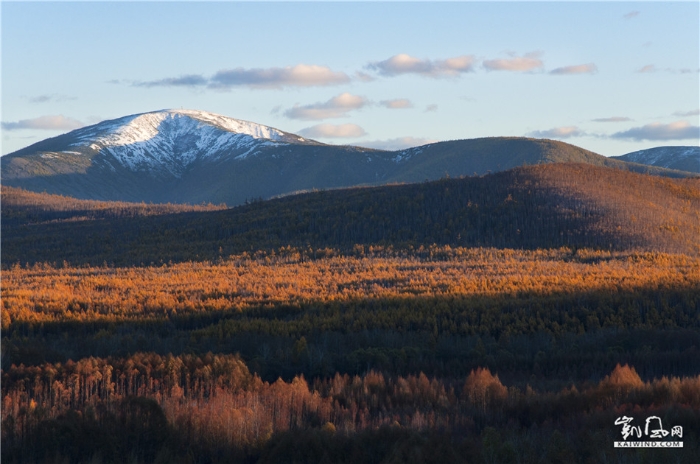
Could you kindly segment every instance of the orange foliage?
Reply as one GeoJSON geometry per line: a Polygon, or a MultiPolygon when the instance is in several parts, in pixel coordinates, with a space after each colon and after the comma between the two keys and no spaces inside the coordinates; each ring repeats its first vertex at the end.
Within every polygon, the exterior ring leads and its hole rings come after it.
{"type": "Polygon", "coordinates": [[[284,305],[302,305],[311,301],[346,301],[371,298],[434,296],[499,296],[506,298],[527,294],[543,295],[593,292],[611,293],[638,290],[699,288],[700,284],[700,258],[658,253],[617,253],[587,250],[572,251],[568,249],[531,251],[452,248],[448,246],[417,250],[412,256],[371,247],[367,255],[359,257],[338,256],[324,249],[328,256],[314,261],[306,259],[295,249],[287,248],[271,254],[239,255],[217,262],[194,262],[137,268],[75,267],[66,265],[61,268],[40,264],[25,268],[17,266],[2,271],[2,324],[5,329],[12,321],[113,320],[167,317],[171,315],[217,311],[242,311],[252,307],[284,305]]]}
{"type": "Polygon", "coordinates": [[[226,205],[216,205],[208,204],[196,205],[167,203],[167,204],[140,203],[116,201],[82,200],[68,196],[53,194],[32,192],[19,188],[3,186],[1,192],[2,201],[3,205],[14,208],[20,208],[25,212],[67,212],[67,215],[56,220],[69,220],[74,221],[110,217],[122,217],[149,216],[197,211],[214,211],[226,209],[226,205]]]}
{"type": "Polygon", "coordinates": [[[610,375],[606,376],[602,383],[605,385],[609,385],[617,388],[628,389],[639,388],[643,386],[644,384],[634,368],[626,364],[622,366],[618,363],[613,371],[610,375]]]}
{"type": "Polygon", "coordinates": [[[505,399],[507,395],[507,388],[502,385],[497,375],[493,376],[488,368],[479,368],[471,371],[465,382],[464,388],[464,392],[473,406],[485,411],[487,407],[505,399]]]}
{"type": "Polygon", "coordinates": [[[33,367],[13,366],[3,374],[2,422],[4,427],[13,427],[16,434],[27,433],[37,420],[57,417],[69,410],[115,411],[125,398],[136,396],[151,398],[160,406],[169,422],[185,436],[199,443],[216,443],[234,446],[257,446],[263,444],[275,433],[291,430],[301,430],[312,426],[349,433],[391,425],[418,430],[458,429],[471,426],[475,414],[490,414],[494,417],[520,414],[532,407],[561,413],[554,405],[566,405],[567,414],[577,414],[616,404],[631,403],[635,408],[668,405],[700,408],[700,376],[688,378],[664,378],[643,383],[633,367],[619,365],[600,383],[582,389],[565,389],[558,393],[508,388],[487,368],[474,369],[465,380],[462,392],[456,395],[449,380],[429,378],[425,374],[392,377],[372,370],[361,377],[336,374],[332,379],[316,379],[311,387],[302,375],[287,382],[280,379],[270,384],[253,375],[239,358],[231,355],[178,356],[141,353],[124,359],[91,358],[63,364],[47,364],[33,367]],[[626,394],[611,390],[610,386],[629,389],[626,394]]]}
{"type": "Polygon", "coordinates": [[[605,392],[615,400],[618,400],[627,394],[632,390],[639,389],[644,386],[644,383],[639,376],[634,368],[627,365],[622,366],[618,363],[612,373],[604,378],[601,382],[600,387],[603,392],[605,392]]]}

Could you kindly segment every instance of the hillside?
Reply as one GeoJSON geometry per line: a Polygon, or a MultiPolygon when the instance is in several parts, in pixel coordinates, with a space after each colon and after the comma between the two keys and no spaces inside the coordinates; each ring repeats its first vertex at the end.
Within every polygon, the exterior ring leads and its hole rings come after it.
{"type": "Polygon", "coordinates": [[[407,163],[398,175],[388,180],[400,182],[420,182],[426,180],[438,179],[447,175],[453,177],[468,175],[481,175],[492,172],[499,172],[522,166],[528,166],[553,163],[580,163],[603,167],[608,167],[642,173],[672,177],[688,177],[692,175],[685,172],[612,159],[564,142],[546,139],[536,139],[517,137],[492,137],[475,139],[448,141],[409,149],[399,153],[402,158],[413,159],[412,163],[407,163]]]}
{"type": "Polygon", "coordinates": [[[67,196],[44,193],[38,193],[16,188],[4,186],[2,192],[3,220],[11,224],[26,224],[46,222],[92,220],[111,218],[158,215],[197,211],[211,211],[227,209],[225,205],[200,204],[202,205],[172,204],[134,203],[114,201],[82,200],[67,196]]]}
{"type": "Polygon", "coordinates": [[[266,126],[200,111],[186,110],[163,110],[107,121],[46,140],[0,158],[3,185],[85,199],[139,202],[174,203],[225,203],[233,207],[258,198],[265,199],[298,191],[431,180],[501,171],[520,166],[562,162],[575,162],[683,178],[690,173],[610,159],[578,147],[557,141],[511,137],[501,137],[441,142],[399,151],[382,151],[358,147],[326,145],[266,126]]]}
{"type": "Polygon", "coordinates": [[[46,261],[100,264],[105,262],[123,265],[158,262],[212,259],[246,251],[271,250],[287,246],[316,249],[330,247],[352,252],[355,245],[377,245],[407,248],[437,244],[442,245],[532,249],[558,247],[590,247],[614,250],[645,250],[697,254],[700,250],[700,179],[670,179],[581,164],[550,164],[519,168],[486,176],[439,180],[426,183],[320,191],[255,202],[227,210],[200,212],[192,211],[148,216],[132,214],[98,215],[81,210],[73,215],[55,212],[58,207],[40,209],[12,197],[28,195],[16,190],[3,191],[2,231],[3,267],[18,262],[46,261]]]}

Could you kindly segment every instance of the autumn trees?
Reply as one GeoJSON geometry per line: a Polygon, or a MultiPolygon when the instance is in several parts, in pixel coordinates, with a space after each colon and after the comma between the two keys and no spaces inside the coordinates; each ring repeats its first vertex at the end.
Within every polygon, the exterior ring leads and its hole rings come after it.
{"type": "MultiPolygon", "coordinates": [[[[590,298],[591,304],[569,305],[566,312],[557,315],[557,323],[568,331],[600,327],[655,326],[661,323],[692,324],[692,314],[682,315],[696,306],[700,281],[700,261],[695,257],[653,253],[614,253],[582,249],[567,249],[527,251],[441,247],[418,248],[411,254],[380,247],[362,248],[362,256],[344,256],[337,251],[284,248],[269,253],[241,254],[212,262],[169,264],[155,266],[118,268],[62,265],[58,267],[44,264],[25,267],[17,265],[3,272],[3,323],[83,321],[120,321],[146,318],[160,320],[195,314],[228,313],[254,314],[275,308],[324,306],[340,304],[350,309],[367,300],[384,300],[392,307],[391,301],[407,300],[406,306],[436,298],[451,302],[448,308],[435,304],[431,313],[440,320],[438,331],[453,333],[474,333],[460,328],[463,321],[474,327],[469,314],[457,314],[451,309],[467,299],[472,307],[496,305],[507,312],[497,318],[508,319],[513,300],[532,308],[542,307],[546,312],[577,294],[581,303],[590,298]],[[626,293],[636,294],[629,312],[620,299],[626,293]],[[680,309],[667,321],[664,308],[675,306],[680,309]],[[312,259],[312,254],[330,253],[332,257],[312,259]],[[612,305],[620,308],[613,314],[608,310],[612,305]]],[[[373,320],[368,327],[398,327],[408,318],[422,315],[411,310],[412,315],[397,314],[382,322],[383,313],[370,315],[373,320]]],[[[539,330],[536,311],[518,323],[503,321],[515,333],[539,330]]],[[[320,314],[335,330],[346,322],[361,323],[361,318],[353,321],[335,322],[327,310],[320,314]]],[[[550,318],[546,323],[550,331],[557,331],[550,318]]],[[[427,318],[418,324],[430,324],[427,318]]]]}
{"type": "MultiPolygon", "coordinates": [[[[76,462],[94,459],[96,454],[109,463],[130,457],[144,463],[167,457],[174,462],[198,462],[200,453],[213,462],[225,462],[235,456],[243,460],[278,453],[287,439],[319,441],[320,454],[337,455],[339,450],[364,441],[383,461],[408,433],[421,455],[438,441],[450,460],[460,463],[458,448],[463,447],[487,460],[509,454],[504,447],[523,454],[540,445],[546,453],[573,453],[572,445],[589,454],[598,452],[593,442],[567,442],[551,424],[566,424],[567,431],[585,431],[587,427],[613,428],[606,408],[622,412],[634,407],[634,413],[666,411],[667,416],[686,426],[687,455],[691,457],[698,446],[694,441],[700,421],[700,377],[664,378],[643,382],[632,367],[619,365],[600,383],[551,391],[506,386],[488,368],[476,368],[460,383],[455,379],[428,378],[424,373],[402,377],[370,371],[361,376],[338,375],[309,383],[300,375],[288,381],[265,382],[248,370],[238,357],[228,355],[178,356],[141,353],[125,358],[94,358],[73,363],[14,367],[3,373],[2,443],[4,460],[51,459],[60,455],[76,462]],[[550,448],[552,441],[563,440],[558,449],[550,448]],[[389,442],[380,446],[382,433],[389,442]],[[524,444],[527,436],[536,443],[524,444]],[[479,443],[465,437],[480,437],[479,443]]],[[[347,457],[336,457],[334,462],[346,462],[347,457]]]]}
{"type": "Polygon", "coordinates": [[[655,414],[684,425],[690,433],[680,460],[697,457],[700,401],[700,263],[697,253],[700,201],[697,180],[670,180],[589,167],[552,165],[525,168],[492,176],[338,192],[319,192],[226,210],[213,206],[137,205],[90,202],[3,189],[2,338],[2,462],[378,462],[614,462],[618,457],[610,446],[616,414],[655,414]]]}

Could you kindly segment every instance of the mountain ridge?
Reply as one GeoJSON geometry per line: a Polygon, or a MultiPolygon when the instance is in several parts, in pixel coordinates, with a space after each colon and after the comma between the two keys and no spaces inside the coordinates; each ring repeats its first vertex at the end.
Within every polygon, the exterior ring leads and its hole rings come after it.
{"type": "Polygon", "coordinates": [[[455,177],[501,171],[524,165],[558,162],[577,162],[661,175],[684,177],[692,174],[607,158],[576,146],[553,140],[512,137],[493,137],[439,142],[397,151],[386,151],[353,146],[327,145],[267,126],[195,110],[161,110],[107,121],[42,141],[1,158],[3,184],[33,191],[67,195],[83,199],[167,203],[196,203],[207,202],[237,205],[255,198],[269,198],[298,191],[433,180],[448,176],[455,177]]]}
{"type": "Polygon", "coordinates": [[[648,165],[691,172],[700,174],[700,147],[696,146],[663,146],[632,152],[624,155],[612,157],[614,159],[648,165]]]}
{"type": "Polygon", "coordinates": [[[147,171],[158,177],[160,173],[168,173],[177,178],[181,177],[183,169],[198,159],[214,158],[228,152],[235,152],[237,157],[244,158],[258,147],[272,145],[319,143],[267,126],[198,110],[167,109],[145,113],[135,114],[101,122],[37,143],[11,154],[15,156],[35,152],[43,152],[40,156],[47,158],[56,158],[63,154],[83,155],[91,158],[104,151],[114,159],[107,158],[110,169],[115,170],[114,162],[133,171],[147,171]],[[49,144],[51,151],[42,147],[49,144]]]}

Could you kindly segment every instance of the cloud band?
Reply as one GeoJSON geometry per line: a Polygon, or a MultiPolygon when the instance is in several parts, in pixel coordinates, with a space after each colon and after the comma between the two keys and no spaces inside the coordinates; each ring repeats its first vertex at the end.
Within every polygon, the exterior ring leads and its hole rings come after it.
{"type": "Polygon", "coordinates": [[[655,141],[678,140],[700,140],[700,126],[696,126],[692,125],[686,121],[677,121],[669,124],[653,123],[639,127],[632,128],[628,130],[615,133],[610,137],[620,139],[630,139],[638,141],[646,140],[655,141]]]}
{"type": "Polygon", "coordinates": [[[336,118],[345,116],[349,111],[359,109],[369,104],[366,98],[345,92],[325,102],[302,106],[296,105],[283,113],[285,116],[292,119],[307,120],[319,120],[331,118],[336,118]]]}
{"type": "Polygon", "coordinates": [[[366,135],[366,133],[363,128],[355,124],[344,124],[340,125],[324,124],[319,124],[300,130],[299,134],[308,138],[354,138],[366,135]]]}
{"type": "Polygon", "coordinates": [[[366,68],[377,72],[381,75],[390,77],[405,74],[415,74],[433,78],[452,77],[474,70],[474,57],[470,55],[466,55],[440,60],[419,59],[406,54],[399,54],[382,61],[374,62],[369,63],[366,68]]]}
{"type": "Polygon", "coordinates": [[[20,120],[15,122],[1,122],[2,129],[10,131],[13,130],[29,129],[50,130],[72,130],[80,128],[84,126],[84,124],[77,120],[60,115],[47,115],[31,119],[20,120]]]}
{"type": "Polygon", "coordinates": [[[293,66],[249,69],[239,68],[218,71],[210,78],[197,74],[190,74],[172,78],[166,78],[157,80],[131,83],[137,87],[187,87],[191,88],[206,87],[219,90],[228,90],[238,87],[261,88],[307,87],[336,85],[350,82],[350,77],[342,72],[336,72],[325,66],[300,64],[293,66]]]}

